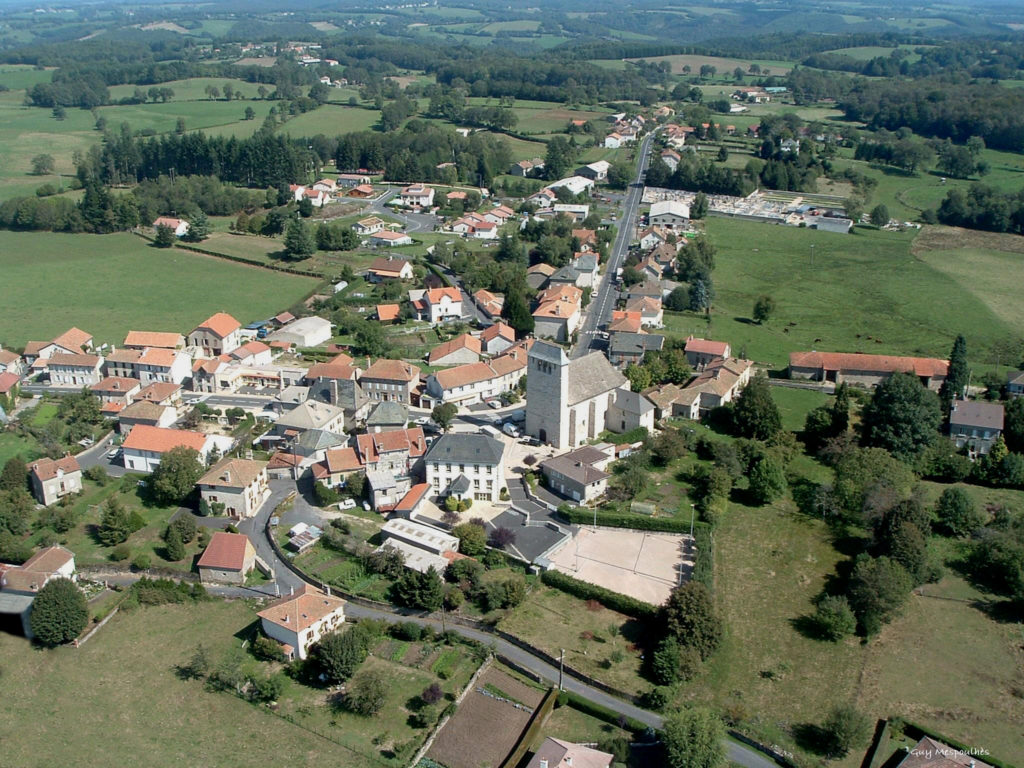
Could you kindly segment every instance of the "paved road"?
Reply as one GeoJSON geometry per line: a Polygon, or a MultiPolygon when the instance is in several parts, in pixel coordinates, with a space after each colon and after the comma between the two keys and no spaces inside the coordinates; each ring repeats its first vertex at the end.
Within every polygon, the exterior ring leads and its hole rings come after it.
{"type": "Polygon", "coordinates": [[[616,270],[623,264],[635,227],[637,214],[644,187],[644,177],[648,164],[649,150],[655,134],[651,132],[643,141],[640,147],[636,178],[624,198],[622,214],[618,223],[618,233],[610,254],[607,267],[596,290],[580,330],[578,343],[569,354],[574,360],[604,345],[598,344],[597,333],[600,327],[609,321],[616,302],[617,292],[613,285],[616,270]]]}
{"type": "Polygon", "coordinates": [[[384,215],[398,219],[403,225],[406,232],[410,234],[418,232],[432,232],[438,221],[436,217],[428,214],[410,213],[400,213],[385,204],[399,193],[392,187],[389,191],[372,202],[365,212],[369,214],[384,215]]]}
{"type": "Polygon", "coordinates": [[[122,477],[127,471],[120,459],[116,463],[107,457],[107,452],[111,449],[115,435],[111,432],[102,440],[91,447],[76,455],[76,459],[83,470],[96,466],[102,466],[111,477],[122,477]]]}

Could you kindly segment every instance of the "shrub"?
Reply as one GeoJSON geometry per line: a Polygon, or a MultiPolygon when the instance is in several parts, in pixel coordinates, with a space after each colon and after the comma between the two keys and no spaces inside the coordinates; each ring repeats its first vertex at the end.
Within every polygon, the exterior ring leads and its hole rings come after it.
{"type": "Polygon", "coordinates": [[[939,498],[935,508],[936,515],[942,527],[954,536],[965,536],[984,526],[986,518],[986,514],[978,509],[969,495],[961,488],[953,487],[944,490],[939,498]]]}
{"type": "Polygon", "coordinates": [[[421,694],[420,698],[427,704],[429,705],[438,703],[444,696],[443,690],[441,688],[438,683],[431,683],[421,694]]]}
{"type": "Polygon", "coordinates": [[[106,470],[103,466],[98,465],[96,466],[90,467],[83,471],[83,476],[87,479],[101,486],[105,485],[109,481],[110,477],[106,470]]]}
{"type": "Polygon", "coordinates": [[[827,596],[819,600],[813,619],[815,626],[821,637],[829,640],[836,641],[854,633],[856,629],[856,618],[845,596],[827,596]]]}
{"type": "Polygon", "coordinates": [[[460,540],[459,552],[468,556],[473,557],[483,554],[486,549],[486,542],[487,538],[484,526],[471,522],[459,525],[452,529],[452,534],[460,540]]]}
{"type": "Polygon", "coordinates": [[[392,626],[392,634],[397,638],[414,642],[419,640],[422,635],[422,630],[421,626],[413,622],[403,622],[392,626]]]}
{"type": "Polygon", "coordinates": [[[820,729],[823,747],[826,755],[833,758],[842,758],[852,749],[860,746],[867,741],[871,731],[871,722],[869,718],[851,705],[840,705],[832,709],[828,717],[820,729]]]}
{"type": "Polygon", "coordinates": [[[314,482],[314,497],[318,506],[324,507],[340,502],[340,495],[338,491],[319,482],[314,482]]]}
{"type": "Polygon", "coordinates": [[[516,533],[512,529],[505,527],[499,527],[492,532],[490,538],[490,546],[500,549],[510,546],[514,546],[516,539],[516,533]]]}
{"type": "Polygon", "coordinates": [[[131,548],[125,542],[114,547],[109,554],[110,559],[115,562],[122,562],[129,559],[131,556],[131,548]]]}
{"type": "Polygon", "coordinates": [[[59,578],[50,581],[38,592],[33,602],[30,623],[32,632],[39,643],[51,647],[71,641],[79,635],[88,623],[88,607],[84,594],[75,583],[67,579],[59,578]]]}
{"type": "MultiPolygon", "coordinates": [[[[675,533],[690,533],[690,518],[662,517],[656,517],[604,510],[597,510],[596,517],[598,526],[625,528],[650,531],[661,531],[675,533]]],[[[564,505],[559,508],[558,513],[569,522],[575,524],[594,524],[594,510],[585,509],[564,505]]]]}
{"type": "Polygon", "coordinates": [[[146,527],[147,522],[138,510],[133,510],[130,514],[128,520],[128,525],[131,532],[136,532],[146,527]]]}
{"type": "Polygon", "coordinates": [[[261,635],[251,644],[251,651],[255,657],[265,661],[284,662],[286,659],[285,653],[278,642],[270,638],[261,635]]]}
{"type": "Polygon", "coordinates": [[[386,701],[388,689],[388,682],[378,670],[363,670],[354,677],[349,684],[346,699],[346,705],[351,711],[364,716],[371,716],[379,712],[386,701]]]}
{"type": "Polygon", "coordinates": [[[132,567],[136,570],[141,571],[148,570],[151,565],[151,559],[149,555],[145,553],[139,553],[132,559],[132,567]]]}

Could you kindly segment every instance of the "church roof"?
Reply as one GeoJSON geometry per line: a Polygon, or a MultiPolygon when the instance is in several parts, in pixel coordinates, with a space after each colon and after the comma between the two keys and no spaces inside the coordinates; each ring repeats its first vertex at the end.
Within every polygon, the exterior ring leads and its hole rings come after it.
{"type": "MultiPolygon", "coordinates": [[[[593,352],[570,362],[568,371],[569,381],[568,401],[567,405],[571,406],[623,386],[626,382],[625,377],[613,367],[606,357],[601,352],[593,352]]],[[[534,350],[542,343],[538,342],[534,346],[534,350]]]]}

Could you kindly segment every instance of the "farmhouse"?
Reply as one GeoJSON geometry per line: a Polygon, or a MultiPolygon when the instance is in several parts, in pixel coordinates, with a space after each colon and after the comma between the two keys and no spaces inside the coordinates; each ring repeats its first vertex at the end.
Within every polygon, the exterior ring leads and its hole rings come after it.
{"type": "Polygon", "coordinates": [[[210,583],[243,584],[247,576],[255,568],[256,552],[248,537],[244,534],[219,531],[212,535],[208,544],[197,564],[201,583],[210,583]]]}
{"type": "Polygon", "coordinates": [[[329,595],[305,583],[300,589],[276,601],[258,613],[265,634],[281,643],[286,656],[290,660],[307,658],[309,648],[317,642],[322,636],[343,626],[345,618],[343,600],[329,595]]]}
{"type": "Polygon", "coordinates": [[[168,217],[158,217],[152,224],[153,230],[162,227],[166,227],[170,229],[176,237],[183,237],[189,230],[189,223],[183,219],[168,217]]]}
{"type": "Polygon", "coordinates": [[[195,328],[189,335],[188,340],[189,346],[199,348],[206,356],[211,357],[230,352],[241,345],[241,324],[229,314],[223,313],[216,313],[195,328]]]}
{"type": "Polygon", "coordinates": [[[431,445],[424,459],[427,481],[435,495],[494,502],[499,501],[501,488],[505,485],[503,466],[505,443],[483,434],[443,434],[431,445]]]}
{"type": "Polygon", "coordinates": [[[946,377],[948,369],[948,361],[937,359],[849,353],[835,353],[811,351],[789,353],[789,377],[793,379],[806,379],[838,384],[845,383],[870,387],[874,387],[894,374],[900,372],[913,374],[928,388],[937,392],[946,377]]]}
{"type": "Polygon", "coordinates": [[[33,462],[30,466],[30,477],[33,493],[38,502],[45,506],[49,506],[67,496],[80,492],[82,488],[82,474],[81,469],[75,457],[67,455],[65,457],[55,460],[47,458],[42,458],[33,462]]]}
{"type": "Polygon", "coordinates": [[[754,365],[748,360],[730,358],[710,362],[699,375],[682,388],[672,384],[645,390],[644,394],[657,406],[657,418],[675,417],[696,420],[704,417],[712,410],[735,400],[749,381],[754,365]]]}
{"type": "Polygon", "coordinates": [[[431,526],[410,520],[396,517],[387,521],[381,529],[382,547],[391,547],[401,553],[406,567],[422,573],[427,571],[432,567],[441,575],[451,560],[446,556],[458,551],[459,539],[431,526]]]}
{"type": "Polygon", "coordinates": [[[521,161],[511,164],[509,171],[510,175],[521,177],[525,177],[537,174],[544,170],[544,161],[540,158],[532,158],[534,159],[521,161]]]}
{"type": "Polygon", "coordinates": [[[224,458],[212,467],[197,483],[201,499],[212,509],[222,509],[230,518],[243,519],[254,516],[270,495],[266,466],[267,462],[234,458],[224,458]]]}
{"type": "Polygon", "coordinates": [[[411,245],[413,242],[412,238],[406,233],[387,230],[383,230],[370,235],[369,239],[372,245],[384,247],[394,247],[407,245],[411,245]]]}
{"type": "Polygon", "coordinates": [[[388,280],[411,280],[414,275],[411,264],[407,261],[400,259],[395,259],[390,256],[386,258],[378,258],[371,264],[368,270],[368,278],[371,283],[378,283],[388,280]]]}
{"type": "Polygon", "coordinates": [[[726,359],[730,356],[731,350],[729,343],[702,339],[691,336],[687,338],[684,350],[689,365],[696,371],[701,371],[710,363],[726,359]]]}
{"type": "Polygon", "coordinates": [[[1004,408],[1002,404],[979,401],[954,400],[952,404],[949,419],[950,438],[959,450],[966,449],[971,458],[987,454],[1002,433],[1004,425],[1004,408]]]}

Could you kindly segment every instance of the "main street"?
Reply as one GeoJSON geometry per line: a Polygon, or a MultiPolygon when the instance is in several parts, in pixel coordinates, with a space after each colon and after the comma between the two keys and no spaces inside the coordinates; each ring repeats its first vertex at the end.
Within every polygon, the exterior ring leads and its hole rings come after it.
{"type": "Polygon", "coordinates": [[[622,266],[635,229],[638,210],[644,187],[644,177],[648,164],[649,150],[655,134],[653,131],[645,137],[640,147],[636,176],[625,197],[617,235],[613,245],[605,271],[593,295],[585,317],[579,329],[579,340],[569,354],[572,359],[580,357],[597,348],[598,329],[610,320],[616,302],[617,292],[614,286],[616,271],[622,266]]]}

